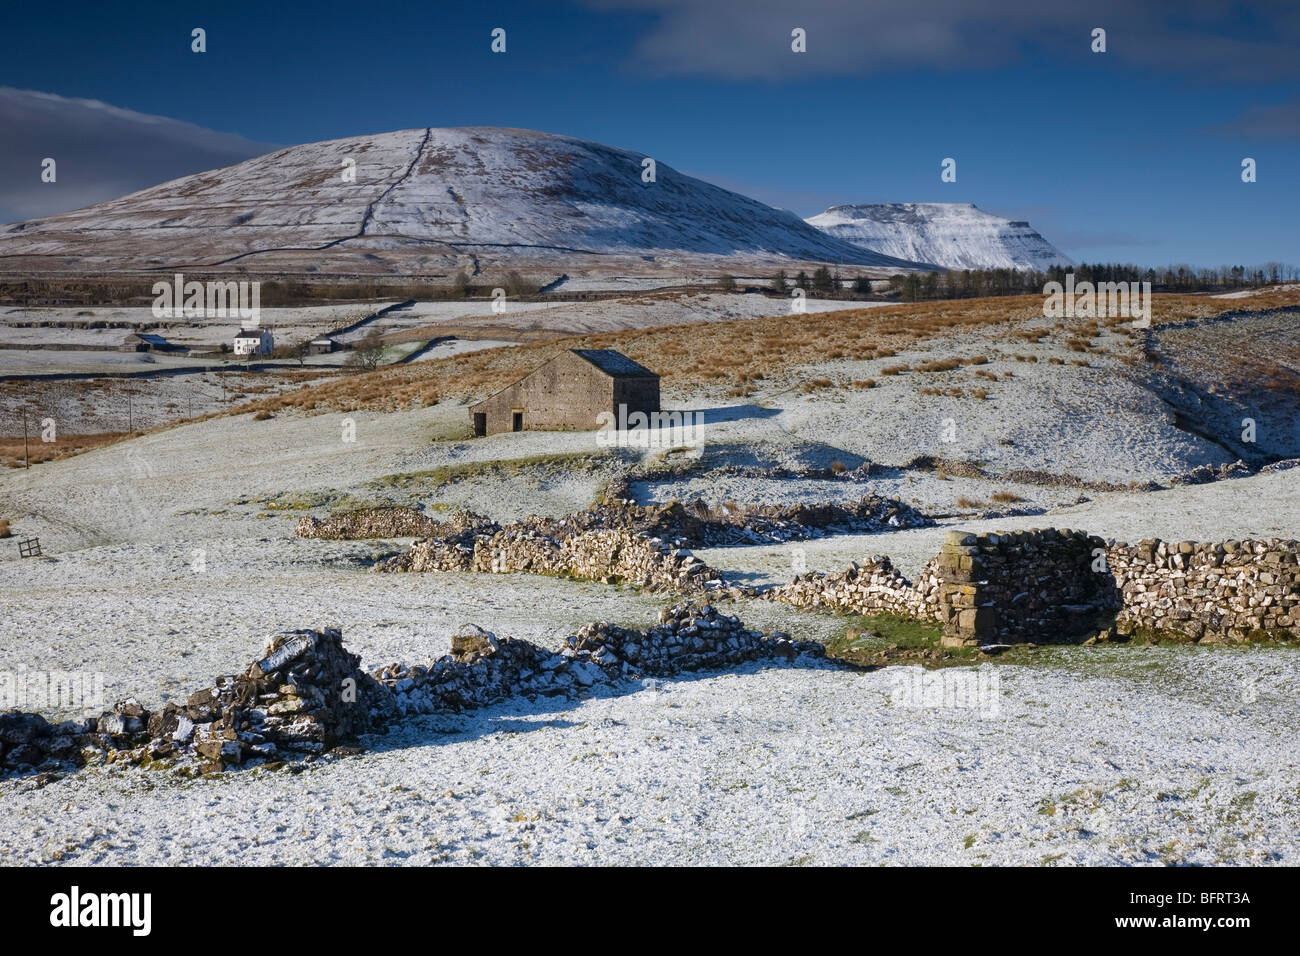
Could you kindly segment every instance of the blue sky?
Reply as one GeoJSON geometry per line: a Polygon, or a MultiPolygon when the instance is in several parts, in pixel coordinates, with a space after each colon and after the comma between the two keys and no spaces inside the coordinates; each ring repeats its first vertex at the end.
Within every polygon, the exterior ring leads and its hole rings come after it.
{"type": "Polygon", "coordinates": [[[0,122],[0,221],[49,214],[254,154],[268,147],[419,126],[496,125],[542,129],[645,152],[670,166],[806,216],[839,202],[958,201],[1031,223],[1075,260],[1210,264],[1300,261],[1300,4],[1096,0],[1091,5],[957,0],[803,0],[586,0],[522,3],[374,3],[174,3],[11,5],[0,42],[0,122]],[[44,188],[32,171],[56,148],[63,150],[57,189],[44,188]],[[1258,163],[1258,182],[1243,184],[1239,164],[1248,155],[1258,163]],[[790,52],[790,29],[806,28],[808,53],[790,52]],[[507,53],[490,53],[490,30],[507,29],[507,53]],[[1107,29],[1107,53],[1089,52],[1093,27],[1107,29]],[[190,30],[206,28],[208,52],[190,52],[190,30]],[[940,182],[942,158],[957,159],[957,183],[940,182]],[[91,110],[71,100],[96,100],[130,113],[91,110]],[[35,105],[14,90],[54,94],[35,105]],[[151,123],[149,116],[166,117],[192,126],[151,123]]]}

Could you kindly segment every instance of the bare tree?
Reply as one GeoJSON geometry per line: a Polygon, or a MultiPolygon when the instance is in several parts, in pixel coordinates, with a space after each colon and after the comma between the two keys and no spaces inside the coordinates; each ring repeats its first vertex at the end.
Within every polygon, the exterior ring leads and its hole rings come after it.
{"type": "Polygon", "coordinates": [[[272,359],[296,359],[299,363],[300,367],[305,365],[305,358],[310,352],[310,340],[305,339],[295,343],[288,343],[276,346],[271,353],[272,359]]]}
{"type": "Polygon", "coordinates": [[[385,350],[380,333],[376,330],[372,330],[361,339],[357,343],[352,354],[347,361],[347,365],[359,371],[366,372],[375,370],[382,364],[385,350]]]}

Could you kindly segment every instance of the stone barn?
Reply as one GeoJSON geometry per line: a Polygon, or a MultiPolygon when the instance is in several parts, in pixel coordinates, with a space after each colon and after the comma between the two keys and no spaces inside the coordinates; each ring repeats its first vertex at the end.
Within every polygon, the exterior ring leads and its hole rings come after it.
{"type": "Polygon", "coordinates": [[[647,414],[660,411],[659,376],[614,349],[571,349],[561,353],[522,379],[468,409],[475,437],[511,431],[534,430],[596,430],[602,424],[596,417],[605,411],[621,420],[620,405],[626,406],[626,415],[638,412],[647,414]]]}
{"type": "Polygon", "coordinates": [[[119,347],[119,351],[134,352],[174,352],[185,351],[183,347],[169,342],[162,336],[155,333],[140,332],[128,334],[119,347]]]}

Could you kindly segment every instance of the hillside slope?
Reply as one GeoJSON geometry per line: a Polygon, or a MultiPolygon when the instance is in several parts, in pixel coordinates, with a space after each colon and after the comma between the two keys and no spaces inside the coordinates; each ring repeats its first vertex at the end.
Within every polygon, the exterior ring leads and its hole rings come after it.
{"type": "Polygon", "coordinates": [[[567,271],[574,262],[620,259],[627,262],[706,262],[741,257],[758,260],[821,261],[896,269],[908,265],[825,234],[793,215],[657,164],[655,182],[642,181],[644,155],[567,137],[516,129],[471,127],[408,130],[291,147],[227,167],[183,178],[81,210],[0,229],[0,269],[79,269],[242,267],[250,271],[413,272],[564,261],[567,271]],[[354,181],[347,181],[348,163],[354,164],[354,181]]]}

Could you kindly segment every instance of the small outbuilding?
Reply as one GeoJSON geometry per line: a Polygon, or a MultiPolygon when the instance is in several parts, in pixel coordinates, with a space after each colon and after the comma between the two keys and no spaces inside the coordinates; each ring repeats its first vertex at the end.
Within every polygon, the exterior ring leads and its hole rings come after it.
{"type": "Polygon", "coordinates": [[[536,430],[595,430],[603,424],[597,416],[609,412],[618,421],[635,412],[650,413],[660,411],[660,384],[658,375],[617,351],[608,349],[572,349],[562,352],[520,380],[469,408],[473,434],[477,437],[511,431],[536,430]]]}
{"type": "Polygon", "coordinates": [[[338,342],[334,339],[329,337],[314,339],[308,343],[307,354],[312,355],[329,354],[339,350],[340,346],[338,342]]]}

